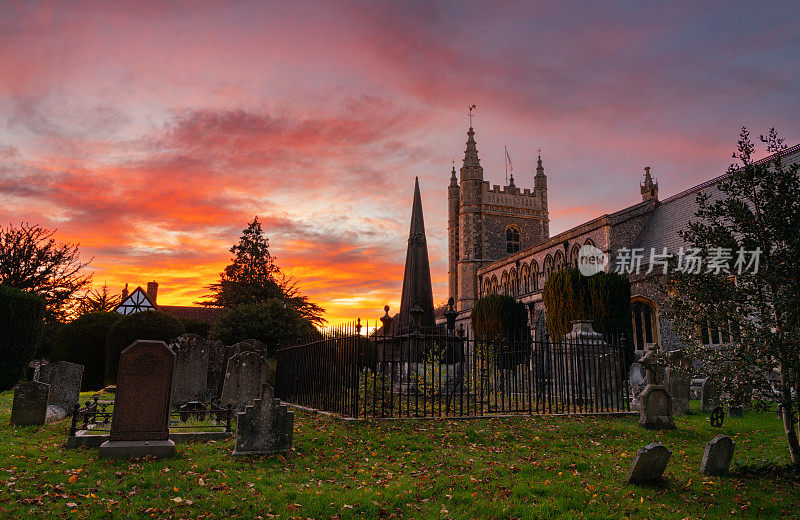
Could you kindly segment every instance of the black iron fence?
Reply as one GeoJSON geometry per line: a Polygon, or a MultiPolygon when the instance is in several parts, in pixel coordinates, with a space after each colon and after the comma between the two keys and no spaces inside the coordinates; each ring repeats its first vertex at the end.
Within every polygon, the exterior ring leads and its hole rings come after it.
{"type": "Polygon", "coordinates": [[[277,350],[276,395],[284,401],[353,418],[462,417],[521,413],[534,414],[579,414],[629,412],[628,366],[629,348],[616,338],[605,338],[589,334],[568,336],[560,341],[552,341],[546,336],[536,341],[528,334],[521,334],[519,338],[492,340],[475,339],[454,333],[389,335],[382,332],[362,334],[360,324],[327,333],[315,341],[277,350]]]}

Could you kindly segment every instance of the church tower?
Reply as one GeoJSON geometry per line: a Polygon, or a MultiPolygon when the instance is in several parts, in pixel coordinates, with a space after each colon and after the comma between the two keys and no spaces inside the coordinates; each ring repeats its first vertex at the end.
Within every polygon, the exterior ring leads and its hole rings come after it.
{"type": "Polygon", "coordinates": [[[468,309],[472,307],[479,294],[478,287],[477,272],[481,265],[484,247],[483,241],[482,202],[483,169],[479,160],[473,128],[469,127],[463,164],[460,170],[459,213],[458,227],[459,231],[458,247],[457,276],[458,291],[457,310],[468,309]]]}
{"type": "Polygon", "coordinates": [[[534,178],[534,196],[543,213],[544,219],[542,224],[543,230],[542,241],[549,238],[549,209],[547,195],[547,178],[544,172],[541,155],[538,155],[536,174],[534,178]]]}
{"type": "Polygon", "coordinates": [[[454,164],[451,173],[450,183],[448,189],[448,295],[454,299],[454,301],[458,299],[458,271],[459,249],[459,222],[460,200],[460,189],[454,164]]]}
{"type": "Polygon", "coordinates": [[[650,167],[645,167],[645,176],[644,183],[640,185],[640,190],[642,197],[642,201],[658,201],[658,183],[653,181],[650,171],[650,167]]]}

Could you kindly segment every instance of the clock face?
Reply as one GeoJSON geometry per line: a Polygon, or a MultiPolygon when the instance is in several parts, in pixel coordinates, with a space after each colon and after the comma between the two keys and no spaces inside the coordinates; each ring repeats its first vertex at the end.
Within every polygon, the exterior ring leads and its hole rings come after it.
{"type": "Polygon", "coordinates": [[[151,310],[155,310],[155,308],[140,288],[137,288],[130,296],[117,307],[116,312],[125,315],[127,315],[143,311],[151,310]]]}

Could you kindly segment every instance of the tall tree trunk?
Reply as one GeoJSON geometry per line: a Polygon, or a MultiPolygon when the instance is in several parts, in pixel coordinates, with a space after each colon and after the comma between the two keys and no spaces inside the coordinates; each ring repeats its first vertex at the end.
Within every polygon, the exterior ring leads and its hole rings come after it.
{"type": "MultiPolygon", "coordinates": [[[[783,424],[789,448],[792,464],[796,466],[800,466],[800,444],[795,426],[795,414],[791,392],[791,387],[787,379],[787,375],[790,369],[783,364],[780,365],[781,374],[780,378],[781,388],[782,417],[783,424]]],[[[797,398],[800,399],[800,394],[797,398]]]]}

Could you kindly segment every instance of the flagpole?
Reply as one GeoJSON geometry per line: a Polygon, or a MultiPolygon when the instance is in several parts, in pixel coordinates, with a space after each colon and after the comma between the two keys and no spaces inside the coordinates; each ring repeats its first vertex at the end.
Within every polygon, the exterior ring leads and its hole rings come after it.
{"type": "Polygon", "coordinates": [[[508,183],[508,158],[507,145],[504,145],[504,149],[505,175],[505,179],[507,185],[508,183]]]}

